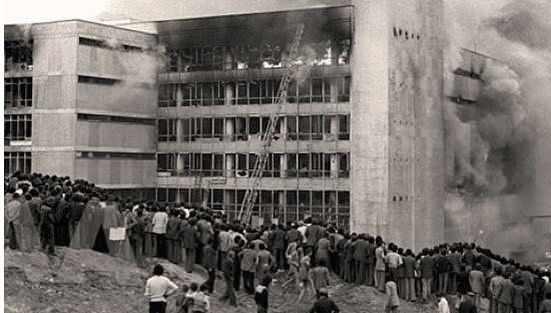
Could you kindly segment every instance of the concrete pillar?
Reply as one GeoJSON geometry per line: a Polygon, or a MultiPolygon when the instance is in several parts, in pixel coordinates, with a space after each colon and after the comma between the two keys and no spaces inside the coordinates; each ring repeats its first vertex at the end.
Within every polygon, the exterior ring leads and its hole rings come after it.
{"type": "Polygon", "coordinates": [[[331,97],[330,101],[331,103],[335,103],[338,102],[338,79],[334,78],[333,77],[330,81],[330,87],[331,97]]]}
{"type": "Polygon", "coordinates": [[[224,131],[225,139],[226,140],[232,141],[234,133],[234,119],[232,118],[227,118],[225,121],[225,127],[224,131]]]}
{"type": "Polygon", "coordinates": [[[334,135],[334,138],[337,138],[339,131],[339,118],[336,114],[335,116],[331,116],[330,125],[330,132],[333,137],[334,135]]]}
{"type": "Polygon", "coordinates": [[[184,168],[183,154],[179,153],[176,156],[176,166],[177,174],[178,176],[182,175],[184,168]]]}
{"type": "Polygon", "coordinates": [[[334,153],[330,155],[330,170],[331,178],[336,178],[338,177],[339,165],[339,155],[336,153],[334,153]]]}
{"type": "Polygon", "coordinates": [[[278,212],[279,210],[279,215],[276,217],[281,219],[278,221],[281,223],[287,223],[286,219],[285,208],[286,203],[285,192],[283,191],[279,191],[277,192],[278,200],[277,198],[278,204],[278,208],[279,206],[278,212]],[[283,218],[280,218],[280,216],[283,216],[283,218]]]}
{"type": "Polygon", "coordinates": [[[286,178],[287,176],[287,154],[281,154],[280,161],[280,177],[282,178],[286,178]]]}
{"type": "MultiPolygon", "coordinates": [[[[227,105],[232,105],[232,101],[234,96],[234,87],[233,83],[227,82],[224,85],[224,104],[227,105]]],[[[225,48],[224,63],[224,67],[223,65],[224,70],[231,70],[233,67],[233,57],[229,48],[225,48]]]]}
{"type": "Polygon", "coordinates": [[[280,117],[280,123],[279,121],[280,127],[280,134],[282,139],[285,140],[286,140],[287,132],[287,118],[285,117],[280,117]]]}
{"type": "Polygon", "coordinates": [[[183,91],[184,85],[182,84],[178,84],[176,90],[176,99],[177,107],[178,107],[182,106],[183,98],[183,91]]]}
{"type": "Polygon", "coordinates": [[[181,119],[177,119],[176,122],[176,141],[178,142],[182,142],[183,140],[183,122],[181,119]]]}
{"type": "Polygon", "coordinates": [[[235,175],[235,154],[227,154],[226,157],[226,177],[234,177],[235,175]]]}

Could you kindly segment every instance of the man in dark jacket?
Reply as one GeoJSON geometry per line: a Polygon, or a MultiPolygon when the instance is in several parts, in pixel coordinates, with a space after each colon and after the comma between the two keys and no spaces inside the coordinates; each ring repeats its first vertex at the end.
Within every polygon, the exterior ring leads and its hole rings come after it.
{"type": "Polygon", "coordinates": [[[184,267],[187,272],[190,273],[193,271],[193,265],[195,262],[195,252],[197,244],[196,241],[196,232],[191,224],[186,220],[182,220],[180,227],[180,238],[182,243],[182,247],[184,256],[184,267]]]}
{"type": "Polygon", "coordinates": [[[355,281],[356,284],[364,284],[367,280],[367,262],[368,244],[365,234],[360,234],[359,238],[358,238],[354,244],[353,257],[355,265],[356,280],[355,281]]]}
{"type": "Polygon", "coordinates": [[[231,249],[228,253],[226,258],[223,262],[223,274],[226,286],[225,291],[223,295],[220,299],[222,301],[229,300],[229,304],[233,306],[237,306],[237,300],[233,284],[234,266],[234,261],[235,253],[231,249]]]}
{"type": "Polygon", "coordinates": [[[407,249],[405,253],[405,257],[403,259],[404,272],[405,280],[405,299],[409,301],[416,301],[415,280],[415,273],[416,261],[411,250],[407,249]]]}
{"type": "Polygon", "coordinates": [[[285,262],[286,238],[286,234],[283,227],[283,224],[279,224],[275,230],[271,233],[271,237],[272,247],[273,254],[276,260],[276,269],[279,271],[283,271],[285,262]]]}
{"type": "Polygon", "coordinates": [[[469,292],[466,297],[464,301],[460,304],[459,308],[458,313],[478,313],[478,311],[473,299],[475,295],[471,292],[469,292]]]}
{"type": "Polygon", "coordinates": [[[41,217],[39,227],[40,230],[41,244],[42,249],[46,251],[49,254],[55,254],[54,222],[55,219],[52,207],[56,206],[57,202],[54,197],[50,197],[46,199],[46,203],[42,205],[41,210],[41,217]]]}
{"type": "Polygon", "coordinates": [[[448,263],[449,263],[451,267],[451,271],[449,274],[449,289],[452,294],[456,293],[457,289],[457,277],[460,271],[461,260],[461,256],[457,250],[455,246],[450,249],[451,253],[447,255],[448,263]]]}
{"type": "Polygon", "coordinates": [[[437,260],[435,265],[438,273],[438,292],[442,294],[447,294],[447,289],[449,274],[451,270],[451,265],[446,255],[446,251],[443,247],[440,252],[440,256],[437,260]]]}
{"type": "Polygon", "coordinates": [[[166,234],[167,242],[167,259],[171,262],[176,264],[180,263],[181,259],[181,242],[179,237],[180,231],[181,220],[176,216],[176,212],[172,209],[169,213],[169,219],[167,223],[167,230],[166,234]]]}
{"type": "Polygon", "coordinates": [[[429,296],[431,295],[431,288],[433,276],[433,263],[432,256],[429,250],[424,250],[423,256],[421,257],[420,264],[420,268],[422,283],[422,293],[423,301],[427,301],[429,296]]]}
{"type": "Polygon", "coordinates": [[[514,289],[514,285],[510,279],[510,275],[511,276],[509,272],[505,272],[503,280],[501,284],[501,288],[497,296],[498,306],[498,313],[510,313],[512,308],[514,289]]]}
{"type": "Polygon", "coordinates": [[[310,313],[338,313],[340,312],[338,307],[333,300],[331,300],[328,296],[328,290],[325,288],[321,288],[319,291],[319,298],[314,304],[311,310],[310,309],[310,313]]]}

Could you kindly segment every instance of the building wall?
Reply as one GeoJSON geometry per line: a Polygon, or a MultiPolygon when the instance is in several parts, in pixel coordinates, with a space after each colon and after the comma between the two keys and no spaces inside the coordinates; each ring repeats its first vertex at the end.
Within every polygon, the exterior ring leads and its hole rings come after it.
{"type": "Polygon", "coordinates": [[[443,240],[443,214],[442,209],[444,192],[443,181],[445,177],[442,114],[442,37],[436,31],[441,28],[443,10],[441,1],[403,1],[355,1],[355,36],[352,63],[352,141],[356,143],[352,145],[352,199],[351,226],[353,231],[377,233],[403,246],[411,247],[428,245],[443,240]]]}

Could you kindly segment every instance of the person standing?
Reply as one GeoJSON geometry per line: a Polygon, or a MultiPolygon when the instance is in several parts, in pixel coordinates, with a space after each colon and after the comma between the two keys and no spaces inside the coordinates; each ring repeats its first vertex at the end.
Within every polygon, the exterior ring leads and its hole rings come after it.
{"type": "Polygon", "coordinates": [[[202,253],[203,257],[202,259],[204,268],[208,271],[208,281],[204,284],[208,286],[209,293],[213,294],[216,276],[217,260],[217,253],[212,244],[212,239],[210,239],[204,247],[203,245],[203,251],[202,253]]]}
{"type": "Polygon", "coordinates": [[[477,307],[476,306],[474,302],[474,298],[475,294],[473,292],[469,292],[464,300],[464,301],[461,302],[459,306],[458,313],[478,313],[477,307]]]}
{"type": "Polygon", "coordinates": [[[438,288],[438,292],[443,294],[447,293],[449,274],[451,270],[451,265],[448,258],[446,254],[446,249],[442,248],[440,251],[440,255],[435,265],[438,275],[438,282],[437,286],[438,288]]]}
{"type": "Polygon", "coordinates": [[[146,222],[144,218],[142,210],[137,210],[135,214],[130,212],[129,226],[128,224],[129,238],[130,242],[134,255],[136,262],[139,267],[143,266],[143,247],[144,243],[146,222]]]}
{"type": "Polygon", "coordinates": [[[210,310],[210,300],[208,295],[206,294],[208,287],[204,285],[201,285],[198,291],[194,293],[192,297],[191,313],[208,313],[210,310]]]}
{"type": "Polygon", "coordinates": [[[309,279],[316,293],[318,299],[320,295],[319,291],[323,288],[327,288],[330,284],[329,279],[329,271],[326,266],[325,260],[320,260],[317,266],[309,270],[309,279]]]}
{"type": "Polygon", "coordinates": [[[283,224],[279,224],[276,228],[271,234],[272,249],[275,259],[275,263],[277,271],[283,271],[285,266],[285,261],[286,239],[286,234],[283,224]]]}
{"type": "Polygon", "coordinates": [[[501,288],[498,294],[497,300],[498,302],[498,313],[510,313],[513,300],[514,285],[510,279],[510,272],[505,272],[503,282],[502,280],[501,288]]]}
{"type": "Polygon", "coordinates": [[[174,293],[178,288],[171,280],[163,276],[164,270],[161,264],[156,264],[153,270],[153,276],[147,280],[144,295],[148,298],[149,302],[149,313],[165,313],[167,304],[167,297],[174,293]]]}
{"type": "Polygon", "coordinates": [[[265,276],[260,283],[255,289],[255,295],[254,299],[257,306],[257,313],[267,313],[268,311],[269,303],[268,299],[269,295],[268,290],[269,285],[271,282],[271,277],[269,276],[265,276]]]}
{"type": "Polygon", "coordinates": [[[421,258],[420,263],[420,268],[422,284],[422,297],[424,302],[428,301],[428,299],[431,294],[431,287],[433,276],[433,263],[431,253],[429,250],[425,250],[421,258]]]}
{"type": "Polygon", "coordinates": [[[365,284],[367,280],[367,263],[368,243],[366,239],[365,234],[360,234],[358,238],[355,243],[354,248],[353,257],[355,265],[356,278],[355,283],[358,284],[365,284]]]}
{"type": "Polygon", "coordinates": [[[175,210],[171,210],[169,214],[169,218],[167,224],[166,236],[167,258],[172,263],[176,264],[180,263],[181,257],[181,246],[179,238],[180,226],[181,223],[179,218],[177,216],[175,210]]]}
{"type": "Polygon", "coordinates": [[[226,286],[225,292],[224,293],[220,300],[223,301],[229,300],[229,304],[233,306],[237,306],[237,300],[233,285],[234,265],[234,259],[235,255],[233,251],[229,251],[226,258],[223,262],[223,274],[226,286]]]}
{"type": "Polygon", "coordinates": [[[329,298],[328,294],[328,290],[325,288],[321,288],[319,291],[319,298],[314,304],[309,313],[338,313],[340,312],[338,307],[335,302],[331,299],[329,298]]]}
{"type": "Polygon", "coordinates": [[[415,278],[415,273],[416,261],[411,250],[407,249],[405,253],[405,257],[403,259],[404,265],[403,263],[404,268],[405,284],[405,299],[409,301],[416,301],[415,278]]]}
{"type": "Polygon", "coordinates": [[[327,232],[326,234],[325,232],[320,239],[318,241],[316,245],[316,258],[317,262],[323,260],[329,270],[330,262],[330,243],[327,232]]]}
{"type": "Polygon", "coordinates": [[[385,306],[385,312],[390,313],[397,313],[399,308],[400,302],[398,295],[397,286],[391,274],[389,277],[386,282],[385,285],[385,290],[387,298],[387,300],[385,306]]]}
{"type": "Polygon", "coordinates": [[[442,294],[438,294],[438,298],[439,300],[437,306],[438,304],[438,313],[450,313],[449,305],[447,300],[445,296],[442,294]]]}
{"type": "Polygon", "coordinates": [[[56,205],[56,200],[52,197],[48,197],[45,202],[41,207],[39,228],[41,241],[41,248],[49,254],[54,255],[55,253],[54,224],[55,218],[53,215],[53,211],[52,207],[56,205]]]}
{"type": "Polygon", "coordinates": [[[240,253],[241,262],[240,266],[242,271],[243,281],[245,291],[249,294],[254,294],[254,286],[255,270],[258,262],[257,258],[257,254],[253,247],[253,243],[248,243],[244,249],[240,253]]]}
{"type": "Polygon", "coordinates": [[[375,251],[376,262],[375,263],[375,273],[376,285],[379,291],[384,292],[385,290],[385,251],[382,239],[381,237],[376,237],[376,243],[377,247],[375,251]]]}
{"type": "Polygon", "coordinates": [[[156,256],[162,258],[166,258],[167,256],[166,242],[166,238],[168,219],[168,215],[165,210],[160,209],[153,215],[152,224],[152,231],[155,235],[157,240],[157,249],[156,256]]]}
{"type": "Polygon", "coordinates": [[[7,226],[9,227],[5,231],[8,235],[9,245],[10,249],[14,250],[19,248],[19,244],[18,241],[20,240],[21,232],[20,214],[21,212],[21,203],[19,199],[23,191],[18,190],[13,193],[13,198],[7,204],[5,208],[5,218],[8,223],[7,226]]]}
{"type": "Polygon", "coordinates": [[[475,264],[474,270],[469,271],[469,282],[471,289],[471,290],[475,295],[475,303],[477,307],[480,305],[480,298],[483,294],[484,296],[485,288],[485,278],[484,274],[481,270],[481,267],[479,263],[475,264]]]}
{"type": "Polygon", "coordinates": [[[498,296],[501,291],[502,286],[504,278],[503,279],[502,272],[502,267],[498,267],[494,269],[494,275],[490,280],[489,286],[490,306],[490,313],[497,313],[498,301],[498,296]]]}
{"type": "Polygon", "coordinates": [[[179,235],[181,240],[184,263],[184,268],[188,273],[192,273],[193,269],[193,266],[195,262],[195,255],[197,243],[196,240],[196,232],[193,227],[186,219],[181,221],[180,229],[180,233],[179,235]]]}

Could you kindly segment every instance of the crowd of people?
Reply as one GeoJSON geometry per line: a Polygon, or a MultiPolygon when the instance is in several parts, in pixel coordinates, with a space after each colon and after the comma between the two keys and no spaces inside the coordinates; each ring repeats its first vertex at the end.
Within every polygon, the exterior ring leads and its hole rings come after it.
{"type": "MultiPolygon", "coordinates": [[[[208,273],[208,280],[202,285],[192,284],[180,304],[188,312],[209,312],[208,295],[213,293],[218,272],[223,277],[225,290],[221,299],[231,305],[238,306],[236,294],[241,289],[255,298],[259,312],[267,312],[269,285],[274,274],[278,272],[287,277],[282,286],[298,289],[296,303],[311,298],[317,299],[311,313],[338,312],[338,307],[328,296],[331,274],[351,284],[371,286],[388,295],[387,311],[396,312],[401,301],[438,302],[439,311],[446,313],[448,305],[445,295],[459,295],[460,301],[451,307],[451,311],[468,312],[486,307],[493,313],[551,313],[551,286],[548,271],[522,264],[471,243],[445,243],[416,252],[386,241],[380,236],[350,233],[314,218],[287,224],[251,226],[227,221],[224,214],[204,208],[188,208],[178,204],[167,205],[151,201],[138,201],[116,197],[86,181],[39,174],[26,175],[17,173],[5,181],[5,227],[9,248],[25,250],[37,245],[30,236],[25,236],[29,231],[38,230],[40,239],[39,246],[49,253],[55,253],[55,246],[67,246],[84,212],[92,210],[102,201],[115,201],[124,220],[127,237],[138,265],[143,266],[145,257],[160,257],[181,265],[189,272],[193,271],[195,263],[201,265],[208,273]]],[[[166,301],[166,297],[158,297],[151,302],[166,301]]]]}

